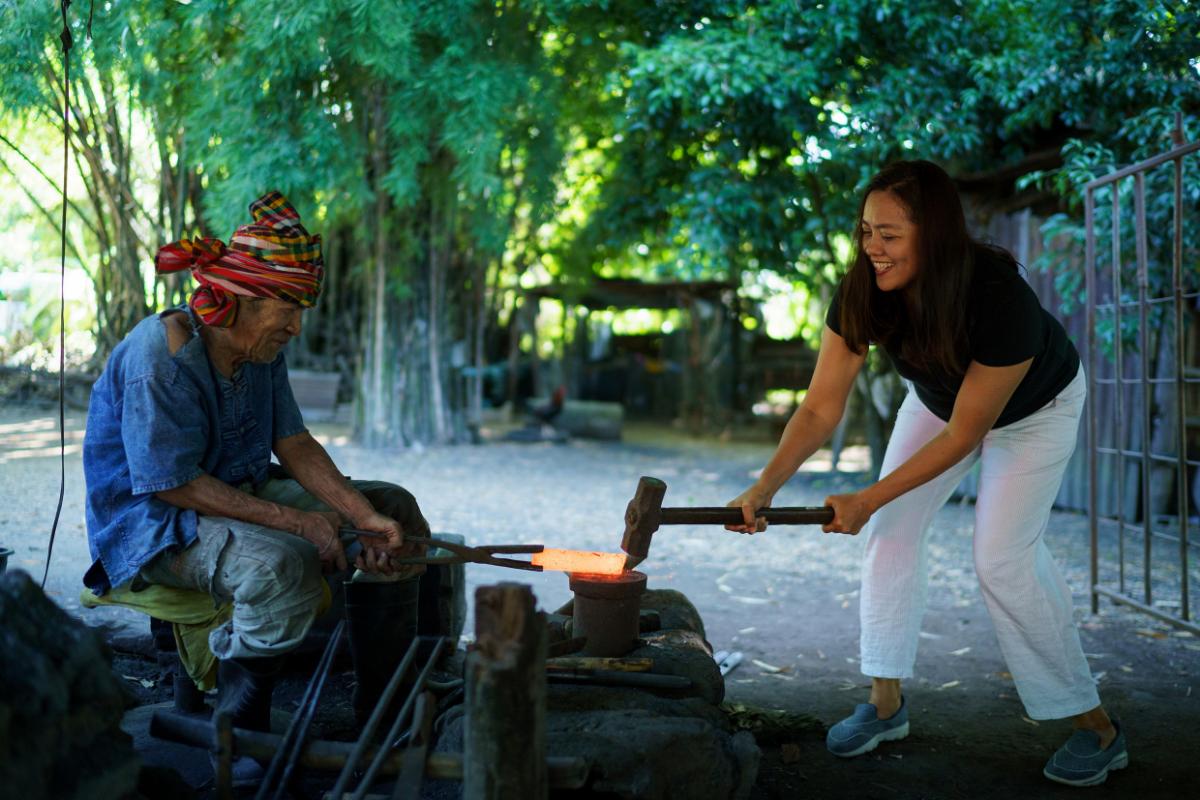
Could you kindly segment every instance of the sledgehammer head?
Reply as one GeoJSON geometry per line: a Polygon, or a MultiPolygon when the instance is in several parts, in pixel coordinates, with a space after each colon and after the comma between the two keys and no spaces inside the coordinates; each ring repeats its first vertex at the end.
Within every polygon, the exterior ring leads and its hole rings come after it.
{"type": "Polygon", "coordinates": [[[667,487],[664,482],[656,478],[643,476],[639,480],[636,492],[626,509],[625,520],[625,529],[621,546],[626,555],[626,569],[634,569],[646,558],[653,535],[660,525],[662,503],[667,487]]]}

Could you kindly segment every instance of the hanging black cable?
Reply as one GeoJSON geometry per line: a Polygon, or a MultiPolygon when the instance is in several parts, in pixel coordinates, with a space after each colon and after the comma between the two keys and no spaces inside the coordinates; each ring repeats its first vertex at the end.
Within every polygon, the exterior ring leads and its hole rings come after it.
{"type": "MultiPolygon", "coordinates": [[[[60,234],[61,242],[60,261],[59,398],[60,466],[60,486],[54,519],[52,524],[41,586],[45,587],[65,493],[65,270],[67,223],[67,189],[70,149],[69,145],[70,81],[70,52],[73,46],[73,40],[68,20],[68,10],[72,0],[59,0],[63,25],[60,40],[62,46],[64,77],[62,211],[60,234]]],[[[94,5],[90,5],[87,29],[90,39],[94,5]]]]}

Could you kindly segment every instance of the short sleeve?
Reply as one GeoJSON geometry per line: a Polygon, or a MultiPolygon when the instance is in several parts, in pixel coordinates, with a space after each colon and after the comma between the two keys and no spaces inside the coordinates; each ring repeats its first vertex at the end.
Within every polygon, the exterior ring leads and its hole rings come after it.
{"type": "Polygon", "coordinates": [[[281,352],[271,364],[271,372],[273,407],[273,427],[272,442],[305,432],[307,430],[292,390],[284,357],[281,352]]]}
{"type": "Polygon", "coordinates": [[[1009,366],[1021,363],[1040,354],[1044,345],[1044,320],[1041,305],[1032,288],[1014,271],[1003,280],[987,281],[976,299],[971,334],[971,359],[987,366],[1009,366]]]}
{"type": "Polygon", "coordinates": [[[130,472],[131,490],[134,495],[145,495],[182,486],[202,474],[202,463],[209,438],[207,415],[203,409],[197,391],[182,381],[153,373],[130,380],[125,384],[122,405],[121,435],[130,472]]]}
{"type": "Polygon", "coordinates": [[[825,324],[834,332],[840,336],[842,332],[840,324],[840,311],[842,287],[840,283],[833,294],[832,300],[828,308],[825,319],[825,324]]]}

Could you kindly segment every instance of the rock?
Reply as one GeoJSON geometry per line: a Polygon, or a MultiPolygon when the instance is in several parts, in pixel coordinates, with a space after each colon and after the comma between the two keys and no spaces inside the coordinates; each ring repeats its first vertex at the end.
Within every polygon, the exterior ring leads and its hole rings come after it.
{"type": "Polygon", "coordinates": [[[18,571],[0,575],[0,716],[0,785],[7,796],[28,800],[105,800],[125,797],[137,789],[140,764],[129,736],[119,728],[129,695],[111,667],[111,655],[101,636],[51,602],[28,574],[18,571]]]}
{"type": "Polygon", "coordinates": [[[661,630],[679,629],[697,633],[702,640],[706,640],[706,634],[702,618],[695,607],[682,592],[670,589],[648,590],[642,594],[641,607],[642,612],[653,611],[659,615],[659,626],[661,630]]]}
{"type": "Polygon", "coordinates": [[[652,673],[684,676],[692,680],[692,688],[688,693],[696,695],[717,706],[724,700],[725,685],[718,666],[714,660],[711,648],[701,635],[688,630],[672,629],[640,635],[639,646],[627,655],[631,658],[649,658],[654,661],[652,673]]]}
{"type": "MultiPolygon", "coordinates": [[[[742,731],[732,735],[699,717],[663,715],[662,708],[631,707],[611,710],[549,711],[546,719],[547,755],[586,758],[592,765],[586,796],[608,796],[646,800],[741,800],[748,797],[756,777],[761,754],[751,735],[742,731]]],[[[439,720],[437,751],[461,751],[463,715],[450,714],[439,720]]],[[[679,706],[675,711],[683,711],[682,701],[668,701],[679,706]]]]}
{"type": "Polygon", "coordinates": [[[621,711],[639,709],[662,716],[694,717],[727,732],[732,731],[727,715],[718,707],[701,697],[667,697],[654,694],[646,690],[626,687],[616,687],[563,684],[549,684],[548,689],[547,707],[550,714],[596,711],[621,711]]]}

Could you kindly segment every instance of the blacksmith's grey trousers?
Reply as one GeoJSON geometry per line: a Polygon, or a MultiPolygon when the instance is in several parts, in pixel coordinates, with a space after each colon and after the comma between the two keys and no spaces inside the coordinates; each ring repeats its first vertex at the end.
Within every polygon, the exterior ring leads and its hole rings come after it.
{"type": "MultiPolygon", "coordinates": [[[[232,620],[210,633],[209,646],[218,659],[282,655],[299,645],[312,626],[323,592],[321,566],[316,546],[297,535],[229,518],[199,515],[197,540],[182,551],[166,551],[144,566],[139,574],[147,582],[208,592],[216,604],[233,603],[232,620]]],[[[412,494],[398,485],[376,481],[350,481],[380,512],[398,521],[406,534],[429,537],[429,528],[412,494]]],[[[264,500],[305,511],[331,510],[292,479],[271,479],[251,493],[264,500]]]]}

